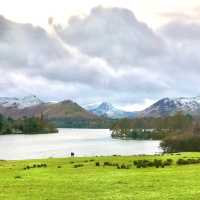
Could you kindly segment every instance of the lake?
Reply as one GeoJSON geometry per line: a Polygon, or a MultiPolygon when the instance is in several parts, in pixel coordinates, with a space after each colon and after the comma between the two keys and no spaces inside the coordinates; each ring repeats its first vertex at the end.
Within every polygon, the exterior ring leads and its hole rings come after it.
{"type": "Polygon", "coordinates": [[[59,133],[53,134],[24,135],[8,135],[0,136],[0,159],[12,160],[29,159],[34,159],[54,157],[63,157],[70,156],[70,152],[74,152],[76,156],[88,156],[123,155],[148,154],[153,154],[161,152],[161,150],[159,147],[160,141],[142,141],[128,140],[112,139],[110,135],[110,131],[107,129],[59,129],[59,133]]]}

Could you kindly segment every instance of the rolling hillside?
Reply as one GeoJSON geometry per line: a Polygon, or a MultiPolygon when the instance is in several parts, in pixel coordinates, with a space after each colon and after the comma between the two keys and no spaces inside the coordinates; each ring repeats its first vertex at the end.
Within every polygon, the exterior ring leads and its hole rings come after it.
{"type": "MultiPolygon", "coordinates": [[[[16,119],[26,117],[40,117],[42,114],[45,119],[46,119],[56,124],[57,127],[82,128],[105,128],[109,127],[110,123],[111,120],[102,117],[98,117],[98,116],[88,111],[87,111],[76,103],[70,100],[67,100],[56,103],[45,103],[42,101],[36,101],[40,103],[34,103],[33,106],[30,102],[26,101],[26,105],[30,105],[32,106],[24,106],[23,103],[18,104],[15,101],[19,102],[19,99],[15,98],[3,98],[6,100],[5,102],[1,101],[0,108],[0,112],[2,115],[16,119]]],[[[31,100],[32,102],[32,97],[31,100]]]]}

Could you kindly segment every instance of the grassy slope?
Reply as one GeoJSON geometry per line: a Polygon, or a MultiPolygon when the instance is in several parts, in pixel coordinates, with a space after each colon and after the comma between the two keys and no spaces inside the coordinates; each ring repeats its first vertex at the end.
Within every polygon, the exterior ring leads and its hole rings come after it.
{"type": "MultiPolygon", "coordinates": [[[[161,169],[151,168],[141,169],[137,169],[134,167],[131,169],[116,169],[116,167],[96,167],[94,162],[98,161],[102,162],[106,161],[131,164],[133,160],[139,158],[135,156],[136,157],[106,157],[84,158],[51,159],[45,160],[17,161],[0,161],[0,199],[5,200],[69,200],[144,200],[173,200],[177,199],[184,200],[200,200],[200,164],[193,165],[181,166],[175,165],[161,169]],[[46,168],[36,168],[28,170],[22,170],[26,165],[45,163],[49,166],[46,168]],[[73,160],[76,163],[83,163],[85,167],[79,168],[73,168],[74,164],[69,163],[73,160]],[[21,176],[21,178],[16,178],[16,176],[21,176]],[[96,160],[94,161],[90,161],[92,159],[96,160]],[[61,168],[56,167],[61,166],[61,168]]],[[[185,153],[180,155],[150,156],[146,156],[145,159],[161,158],[165,159],[169,157],[175,159],[182,157],[200,157],[200,153],[185,153]]]]}

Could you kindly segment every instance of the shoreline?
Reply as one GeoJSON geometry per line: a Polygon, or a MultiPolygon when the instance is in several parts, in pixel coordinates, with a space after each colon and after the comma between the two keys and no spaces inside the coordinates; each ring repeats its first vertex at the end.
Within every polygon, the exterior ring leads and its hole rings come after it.
{"type": "Polygon", "coordinates": [[[96,159],[101,158],[99,159],[104,159],[108,158],[109,159],[114,158],[112,159],[119,158],[135,158],[152,157],[161,157],[174,156],[178,156],[184,154],[199,154],[200,157],[200,152],[186,152],[168,153],[164,153],[160,152],[162,153],[148,154],[144,154],[126,155],[108,155],[90,156],[77,156],[71,157],[70,155],[65,157],[57,157],[39,158],[21,159],[2,159],[0,157],[0,162],[15,162],[32,161],[37,161],[60,160],[70,160],[75,159],[73,160],[92,159],[96,159]]]}

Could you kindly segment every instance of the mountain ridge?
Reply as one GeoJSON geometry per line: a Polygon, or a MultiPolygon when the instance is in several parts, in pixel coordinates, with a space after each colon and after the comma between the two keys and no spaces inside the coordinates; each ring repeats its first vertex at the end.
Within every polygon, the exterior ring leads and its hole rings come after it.
{"type": "Polygon", "coordinates": [[[200,96],[196,96],[198,97],[187,97],[169,98],[167,97],[159,100],[149,107],[140,112],[140,114],[139,115],[143,117],[160,117],[173,115],[178,112],[182,112],[185,114],[189,114],[195,116],[200,116],[200,96]]]}
{"type": "Polygon", "coordinates": [[[171,98],[167,97],[159,100],[147,108],[141,111],[133,112],[127,112],[119,109],[114,106],[110,103],[104,102],[97,104],[90,104],[82,107],[78,104],[70,100],[64,100],[59,102],[55,102],[51,103],[42,101],[35,95],[31,95],[24,97],[20,98],[14,97],[0,97],[0,113],[8,117],[18,118],[25,117],[40,116],[42,112],[46,117],[52,119],[52,118],[61,119],[65,118],[86,120],[95,119],[108,118],[113,119],[143,117],[161,117],[174,115],[177,112],[182,112],[185,114],[189,114],[193,116],[200,116],[200,96],[192,97],[185,97],[171,98]]]}
{"type": "Polygon", "coordinates": [[[115,107],[110,103],[106,102],[102,102],[102,103],[94,105],[95,106],[85,106],[86,109],[91,112],[97,115],[98,116],[102,116],[114,119],[124,118],[129,117],[127,118],[132,117],[135,115],[135,112],[127,112],[119,109],[115,107]]]}
{"type": "Polygon", "coordinates": [[[26,96],[22,98],[12,97],[0,97],[0,106],[5,107],[15,107],[19,109],[23,109],[29,107],[34,106],[45,103],[41,100],[35,95],[28,95],[30,96],[26,96]]]}

